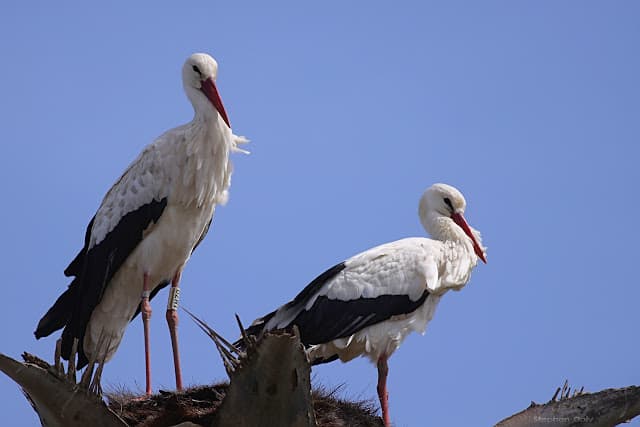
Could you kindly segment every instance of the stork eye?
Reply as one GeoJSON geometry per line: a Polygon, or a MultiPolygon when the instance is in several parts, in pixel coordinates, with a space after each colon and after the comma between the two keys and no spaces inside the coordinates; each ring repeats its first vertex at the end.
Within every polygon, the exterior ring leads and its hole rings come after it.
{"type": "Polygon", "coordinates": [[[450,208],[453,210],[454,209],[452,205],[452,203],[450,199],[451,198],[445,197],[444,200],[445,204],[450,208]]]}
{"type": "Polygon", "coordinates": [[[192,70],[193,68],[193,72],[194,71],[200,75],[201,75],[201,72],[198,67],[199,66],[193,65],[192,70]]]}

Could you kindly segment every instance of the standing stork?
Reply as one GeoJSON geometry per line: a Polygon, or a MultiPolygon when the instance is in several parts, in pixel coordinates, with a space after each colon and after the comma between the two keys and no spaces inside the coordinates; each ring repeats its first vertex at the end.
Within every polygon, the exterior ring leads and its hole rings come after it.
{"type": "Polygon", "coordinates": [[[147,396],[152,393],[151,382],[149,324],[151,309],[149,302],[160,289],[172,283],[166,315],[171,337],[177,390],[183,389],[177,335],[179,286],[181,273],[191,254],[207,233],[217,204],[225,204],[233,168],[228,156],[231,151],[243,151],[237,145],[248,140],[232,134],[229,120],[216,86],[217,62],[208,54],[196,53],[187,58],[182,69],[183,87],[196,112],[192,121],[164,133],[144,149],[107,193],[87,228],[83,247],[64,272],[66,276],[74,278],[68,288],[41,319],[35,332],[36,339],[62,328],[61,353],[64,359],[76,358],[72,349],[77,339],[78,368],[82,368],[90,360],[105,362],[112,358],[120,343],[127,325],[138,313],[142,313],[144,331],[147,396]]]}
{"type": "Polygon", "coordinates": [[[485,249],[481,243],[480,233],[469,226],[463,216],[466,205],[463,195],[454,187],[444,184],[435,184],[425,191],[419,203],[419,216],[424,228],[434,239],[417,237],[407,238],[377,246],[334,266],[317,277],[291,301],[265,316],[254,321],[246,332],[257,336],[266,331],[297,326],[303,343],[312,364],[326,363],[338,359],[345,363],[358,356],[367,356],[378,367],[378,382],[377,389],[385,425],[390,426],[386,381],[388,370],[387,360],[411,331],[424,332],[442,295],[451,289],[460,290],[468,281],[479,257],[486,264],[485,249]]]}

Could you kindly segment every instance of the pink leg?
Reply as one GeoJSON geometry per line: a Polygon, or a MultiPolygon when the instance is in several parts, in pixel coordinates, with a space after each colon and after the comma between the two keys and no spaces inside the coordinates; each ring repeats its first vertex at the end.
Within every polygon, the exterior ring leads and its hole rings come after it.
{"type": "Polygon", "coordinates": [[[181,275],[181,269],[179,269],[172,281],[166,313],[166,318],[168,325],[171,338],[173,354],[176,383],[176,388],[178,391],[182,391],[183,387],[180,363],[180,358],[178,344],[178,333],[177,335],[178,317],[177,310],[179,302],[179,294],[180,292],[179,283],[181,275]]]}
{"type": "Polygon", "coordinates": [[[150,290],[149,279],[149,275],[145,272],[143,276],[143,290],[141,298],[141,315],[143,322],[144,335],[145,355],[146,379],[146,395],[149,396],[152,394],[151,381],[150,346],[150,320],[152,312],[149,302],[150,290]]]}
{"type": "Polygon", "coordinates": [[[391,425],[389,413],[388,402],[388,394],[386,385],[386,381],[388,372],[387,357],[386,355],[382,355],[378,360],[377,366],[378,370],[378,381],[377,390],[381,406],[383,420],[386,427],[390,427],[391,425]]]}

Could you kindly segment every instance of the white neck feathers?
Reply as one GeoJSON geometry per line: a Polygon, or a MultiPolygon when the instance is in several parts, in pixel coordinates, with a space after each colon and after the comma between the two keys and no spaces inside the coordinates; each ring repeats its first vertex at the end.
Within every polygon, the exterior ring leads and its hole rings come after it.
{"type": "Polygon", "coordinates": [[[186,146],[178,148],[182,153],[183,159],[181,169],[174,186],[176,200],[184,205],[200,207],[210,204],[226,203],[232,170],[232,165],[229,159],[229,154],[232,144],[232,133],[218,114],[210,116],[196,114],[192,122],[183,127],[184,137],[182,143],[186,146]]]}

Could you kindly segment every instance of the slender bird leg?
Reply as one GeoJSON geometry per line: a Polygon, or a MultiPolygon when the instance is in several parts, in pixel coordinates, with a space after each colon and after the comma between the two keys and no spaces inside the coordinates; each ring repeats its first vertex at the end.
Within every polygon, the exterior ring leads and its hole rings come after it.
{"type": "Polygon", "coordinates": [[[146,395],[149,396],[152,394],[151,379],[150,345],[150,320],[152,312],[149,302],[150,293],[149,274],[145,272],[143,276],[143,291],[141,297],[141,315],[143,323],[144,335],[145,357],[146,379],[146,395]]]}
{"type": "Polygon", "coordinates": [[[168,325],[171,338],[173,354],[176,383],[176,387],[177,391],[182,391],[183,387],[180,363],[180,358],[178,344],[178,333],[177,335],[178,318],[177,309],[179,305],[179,300],[180,292],[179,283],[181,276],[181,268],[179,268],[172,280],[168,301],[166,314],[166,318],[168,325]]]}
{"type": "Polygon", "coordinates": [[[386,427],[390,427],[391,425],[389,413],[388,402],[388,394],[386,385],[386,381],[388,372],[387,357],[386,355],[382,355],[378,360],[377,366],[378,370],[378,381],[377,390],[381,406],[382,414],[384,423],[386,427]]]}

